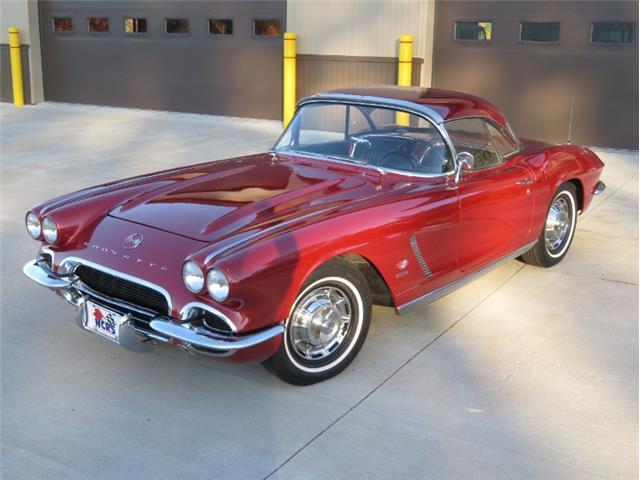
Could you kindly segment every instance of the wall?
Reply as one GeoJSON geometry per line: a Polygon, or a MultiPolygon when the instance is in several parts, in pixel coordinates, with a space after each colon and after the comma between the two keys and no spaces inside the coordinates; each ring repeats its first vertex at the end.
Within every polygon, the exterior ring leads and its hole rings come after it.
{"type": "Polygon", "coordinates": [[[5,70],[5,65],[9,65],[8,52],[8,27],[16,27],[20,28],[20,39],[23,46],[23,78],[25,82],[25,94],[29,94],[25,100],[30,103],[35,103],[43,101],[42,61],[40,43],[38,7],[38,0],[2,0],[0,15],[0,43],[2,47],[0,52],[3,69],[2,76],[2,101],[11,101],[12,96],[6,97],[5,92],[10,92],[12,88],[5,85],[6,78],[10,78],[5,70]]]}
{"type": "Polygon", "coordinates": [[[286,4],[285,0],[257,1],[175,1],[51,0],[41,4],[46,99],[53,101],[92,104],[258,118],[280,119],[282,111],[282,36],[254,36],[253,19],[279,19],[282,28],[286,21],[286,4]],[[208,33],[207,22],[209,18],[233,19],[233,35],[215,36],[208,33]],[[188,33],[179,35],[165,34],[166,18],[187,18],[189,22],[188,33]],[[147,32],[133,35],[125,32],[124,20],[128,17],[147,18],[147,32]],[[109,19],[109,31],[105,33],[89,33],[87,24],[90,17],[104,17],[109,19]],[[52,26],[53,17],[71,17],[73,26],[72,32],[54,32],[52,26]]]}
{"type": "Polygon", "coordinates": [[[567,142],[572,102],[573,108],[572,142],[585,145],[638,149],[638,3],[629,1],[454,1],[437,1],[437,23],[433,86],[476,94],[496,104],[506,115],[519,135],[555,143],[567,142]],[[590,43],[591,22],[635,22],[635,39],[632,45],[594,45],[590,43]],[[560,41],[556,44],[535,44],[519,42],[519,28],[522,21],[561,23],[560,41]],[[489,43],[454,41],[454,23],[461,20],[493,21],[493,40],[489,43]]]}
{"type": "Polygon", "coordinates": [[[413,35],[414,75],[414,85],[429,86],[431,78],[434,0],[324,0],[287,0],[287,31],[298,34],[298,94],[302,95],[328,89],[357,84],[396,83],[398,41],[401,34],[413,35]]]}

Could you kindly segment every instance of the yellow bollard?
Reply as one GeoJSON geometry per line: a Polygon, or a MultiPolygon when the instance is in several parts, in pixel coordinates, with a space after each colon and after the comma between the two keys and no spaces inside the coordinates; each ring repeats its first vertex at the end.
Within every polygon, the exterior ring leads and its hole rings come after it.
{"type": "MultiPolygon", "coordinates": [[[[397,82],[399,86],[412,86],[412,37],[409,35],[401,35],[399,43],[398,74],[398,80],[397,82]]],[[[409,114],[405,113],[396,113],[396,121],[398,125],[409,126],[409,114]]]]}
{"type": "Polygon", "coordinates": [[[23,80],[22,75],[21,55],[19,33],[19,29],[15,27],[10,27],[9,30],[10,56],[12,80],[13,92],[13,102],[15,106],[24,106],[23,80]]]}
{"type": "Polygon", "coordinates": [[[412,82],[412,37],[409,35],[401,35],[399,43],[398,77],[398,86],[411,86],[412,82]]]}
{"type": "Polygon", "coordinates": [[[284,67],[283,76],[283,123],[286,128],[293,117],[295,111],[296,97],[296,34],[288,32],[284,34],[284,59],[283,63],[284,67]]]}

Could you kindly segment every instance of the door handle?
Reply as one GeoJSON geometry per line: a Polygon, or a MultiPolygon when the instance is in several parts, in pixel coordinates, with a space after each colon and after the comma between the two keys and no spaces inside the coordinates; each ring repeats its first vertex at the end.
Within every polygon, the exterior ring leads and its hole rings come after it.
{"type": "Polygon", "coordinates": [[[533,183],[533,182],[532,178],[528,177],[527,178],[520,180],[515,183],[518,185],[529,185],[533,183]]]}

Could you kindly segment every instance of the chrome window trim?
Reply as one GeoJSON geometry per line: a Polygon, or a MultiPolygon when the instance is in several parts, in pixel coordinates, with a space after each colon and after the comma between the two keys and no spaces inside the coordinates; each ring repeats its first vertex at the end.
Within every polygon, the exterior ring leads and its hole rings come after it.
{"type": "MultiPolygon", "coordinates": [[[[501,126],[493,119],[489,117],[480,115],[468,115],[470,116],[465,116],[453,118],[443,123],[443,127],[446,129],[447,124],[458,120],[469,119],[479,119],[484,121],[490,123],[499,130],[505,130],[518,145],[519,148],[503,156],[495,149],[497,155],[502,159],[501,164],[512,156],[522,152],[525,148],[521,141],[513,131],[509,123],[505,118],[506,128],[501,126]]],[[[487,128],[485,127],[490,140],[493,145],[493,140],[490,135],[487,128]]]]}
{"type": "MultiPolygon", "coordinates": [[[[443,125],[444,119],[431,108],[413,102],[383,97],[365,96],[346,94],[316,94],[300,101],[295,109],[294,120],[301,107],[311,104],[332,104],[366,106],[376,108],[390,109],[415,115],[429,122],[440,134],[445,142],[452,156],[453,170],[437,174],[424,174],[399,170],[343,160],[334,157],[317,154],[325,159],[339,163],[350,165],[356,165],[369,168],[381,172],[389,172],[411,177],[422,178],[446,177],[454,175],[457,169],[457,153],[443,125]]],[[[282,132],[271,151],[273,153],[313,155],[308,152],[299,152],[295,150],[288,152],[280,152],[274,149],[288,130],[288,128],[282,132]]]]}
{"type": "Polygon", "coordinates": [[[221,318],[231,329],[232,334],[238,332],[237,328],[233,322],[224,314],[220,311],[213,307],[207,304],[200,302],[188,302],[180,311],[180,319],[184,320],[188,319],[188,313],[193,309],[198,308],[209,312],[221,318]]]}
{"type": "Polygon", "coordinates": [[[126,274],[81,258],[79,257],[71,256],[64,259],[60,264],[60,268],[67,263],[76,263],[89,266],[96,269],[112,275],[132,282],[137,283],[152,289],[162,294],[167,301],[168,309],[167,315],[171,315],[173,308],[171,298],[167,290],[154,283],[147,281],[131,275],[126,274]]]}

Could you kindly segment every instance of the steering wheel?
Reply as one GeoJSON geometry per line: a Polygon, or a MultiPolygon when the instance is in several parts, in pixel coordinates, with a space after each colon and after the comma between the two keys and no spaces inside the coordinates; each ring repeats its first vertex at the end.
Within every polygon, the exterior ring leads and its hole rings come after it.
{"type": "Polygon", "coordinates": [[[380,166],[397,170],[406,171],[414,171],[418,170],[419,164],[413,157],[412,151],[413,153],[417,140],[409,137],[407,140],[399,144],[390,152],[383,156],[380,162],[380,166]]]}
{"type": "Polygon", "coordinates": [[[415,171],[417,166],[411,155],[407,155],[403,153],[397,152],[393,152],[384,156],[380,162],[380,166],[396,170],[407,171],[415,171]]]}
{"type": "Polygon", "coordinates": [[[349,158],[355,158],[355,154],[358,147],[362,145],[371,150],[372,146],[371,141],[364,137],[356,136],[355,135],[350,137],[350,144],[348,148],[348,154],[349,158]]]}

